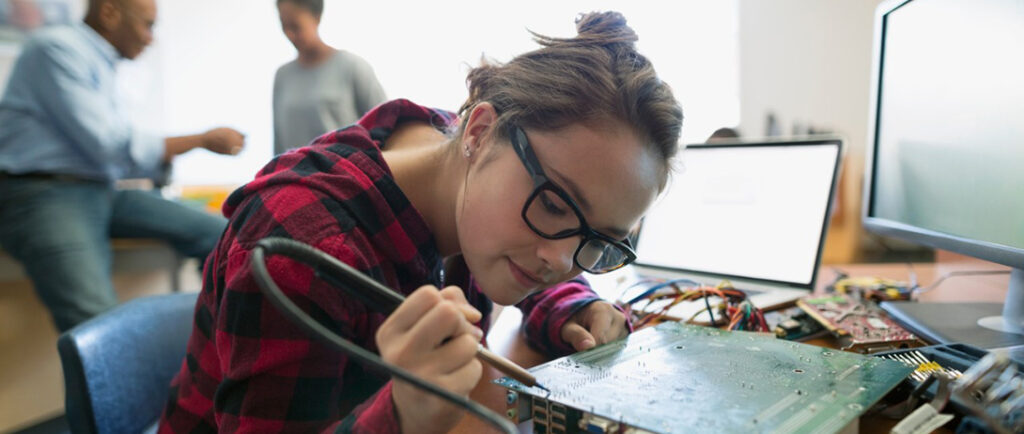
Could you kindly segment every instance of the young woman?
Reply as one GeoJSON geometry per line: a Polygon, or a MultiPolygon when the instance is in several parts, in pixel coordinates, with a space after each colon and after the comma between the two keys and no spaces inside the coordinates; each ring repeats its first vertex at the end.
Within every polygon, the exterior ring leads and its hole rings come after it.
{"type": "Polygon", "coordinates": [[[249,271],[250,252],[257,241],[268,236],[290,237],[319,248],[407,295],[406,301],[387,318],[313,277],[310,269],[277,255],[267,260],[269,272],[292,300],[334,331],[419,376],[465,396],[480,379],[481,366],[474,356],[494,302],[523,309],[527,341],[554,357],[623,337],[630,331],[622,313],[596,296],[578,276],[582,271],[603,272],[625,265],[635,257],[625,238],[666,183],[670,159],[676,152],[683,113],[667,85],[660,81],[648,60],[635,51],[636,36],[617,12],[584,14],[577,20],[578,37],[565,39],[537,37],[542,46],[503,65],[484,64],[468,74],[469,96],[458,116],[399,100],[380,105],[353,126],[321,136],[311,146],[276,157],[249,184],[232,194],[224,207],[230,225],[207,262],[187,357],[172,385],[172,395],[161,420],[161,432],[327,430],[387,432],[447,431],[462,413],[438,399],[404,383],[387,381],[315,341],[277,312],[261,294],[249,271]]]}
{"type": "Polygon", "coordinates": [[[276,72],[273,93],[274,155],[305,145],[322,134],[354,123],[365,113],[385,100],[385,94],[371,67],[365,60],[350,52],[333,48],[321,39],[318,30],[323,9],[323,0],[276,0],[283,32],[299,53],[296,59],[281,66],[276,72]]]}

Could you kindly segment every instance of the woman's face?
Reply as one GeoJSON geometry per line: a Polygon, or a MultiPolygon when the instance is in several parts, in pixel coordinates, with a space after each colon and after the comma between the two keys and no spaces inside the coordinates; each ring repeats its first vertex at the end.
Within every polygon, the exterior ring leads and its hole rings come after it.
{"type": "MultiPolygon", "coordinates": [[[[541,237],[528,226],[522,217],[522,210],[533,189],[533,180],[508,140],[499,143],[492,139],[483,139],[472,156],[460,207],[456,212],[458,233],[462,254],[484,293],[497,303],[507,306],[516,303],[529,294],[576,276],[582,271],[574,264],[574,255],[581,241],[580,236],[554,240],[541,237]]],[[[524,130],[545,175],[568,194],[579,207],[590,227],[617,240],[623,240],[656,198],[663,173],[663,163],[629,128],[617,123],[605,123],[598,125],[575,124],[556,131],[524,130]]]]}
{"type": "Polygon", "coordinates": [[[279,16],[283,32],[295,48],[300,52],[312,47],[318,39],[318,31],[319,19],[314,16],[311,11],[288,1],[282,1],[278,3],[279,16]]]}

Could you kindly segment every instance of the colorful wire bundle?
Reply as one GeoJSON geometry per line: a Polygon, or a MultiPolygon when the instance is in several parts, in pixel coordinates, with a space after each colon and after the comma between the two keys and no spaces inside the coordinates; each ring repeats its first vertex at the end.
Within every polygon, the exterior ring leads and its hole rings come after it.
{"type": "Polygon", "coordinates": [[[761,310],[757,308],[748,300],[744,300],[736,306],[728,306],[727,310],[730,320],[728,330],[738,330],[762,332],[769,332],[770,330],[761,310]]]}
{"type": "Polygon", "coordinates": [[[642,293],[618,304],[633,315],[633,326],[638,328],[665,320],[672,307],[684,302],[703,299],[707,307],[685,321],[690,324],[700,313],[708,312],[711,317],[712,324],[716,323],[715,313],[727,318],[729,330],[770,331],[761,310],[753,306],[747,299],[747,295],[741,291],[736,289],[726,280],[713,287],[703,285],[688,279],[678,279],[665,281],[648,279],[636,283],[632,286],[650,286],[642,293]],[[711,297],[717,297],[715,304],[711,304],[711,297]]]}

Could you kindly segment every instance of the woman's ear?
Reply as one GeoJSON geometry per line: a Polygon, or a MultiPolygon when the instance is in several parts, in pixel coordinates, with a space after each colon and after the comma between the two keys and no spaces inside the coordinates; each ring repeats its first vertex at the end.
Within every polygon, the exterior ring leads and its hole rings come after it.
{"type": "Polygon", "coordinates": [[[462,138],[462,146],[464,156],[469,157],[479,152],[483,146],[486,146],[488,136],[493,135],[493,131],[496,126],[498,116],[493,106],[487,102],[483,102],[476,105],[471,111],[462,138]]]}

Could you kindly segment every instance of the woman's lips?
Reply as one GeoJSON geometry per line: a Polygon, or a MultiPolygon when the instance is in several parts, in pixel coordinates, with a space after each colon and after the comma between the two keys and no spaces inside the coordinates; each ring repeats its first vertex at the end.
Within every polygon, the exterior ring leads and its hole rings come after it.
{"type": "Polygon", "coordinates": [[[533,288],[539,286],[542,282],[534,276],[530,274],[510,260],[509,261],[509,266],[511,273],[516,281],[525,288],[533,288]]]}

